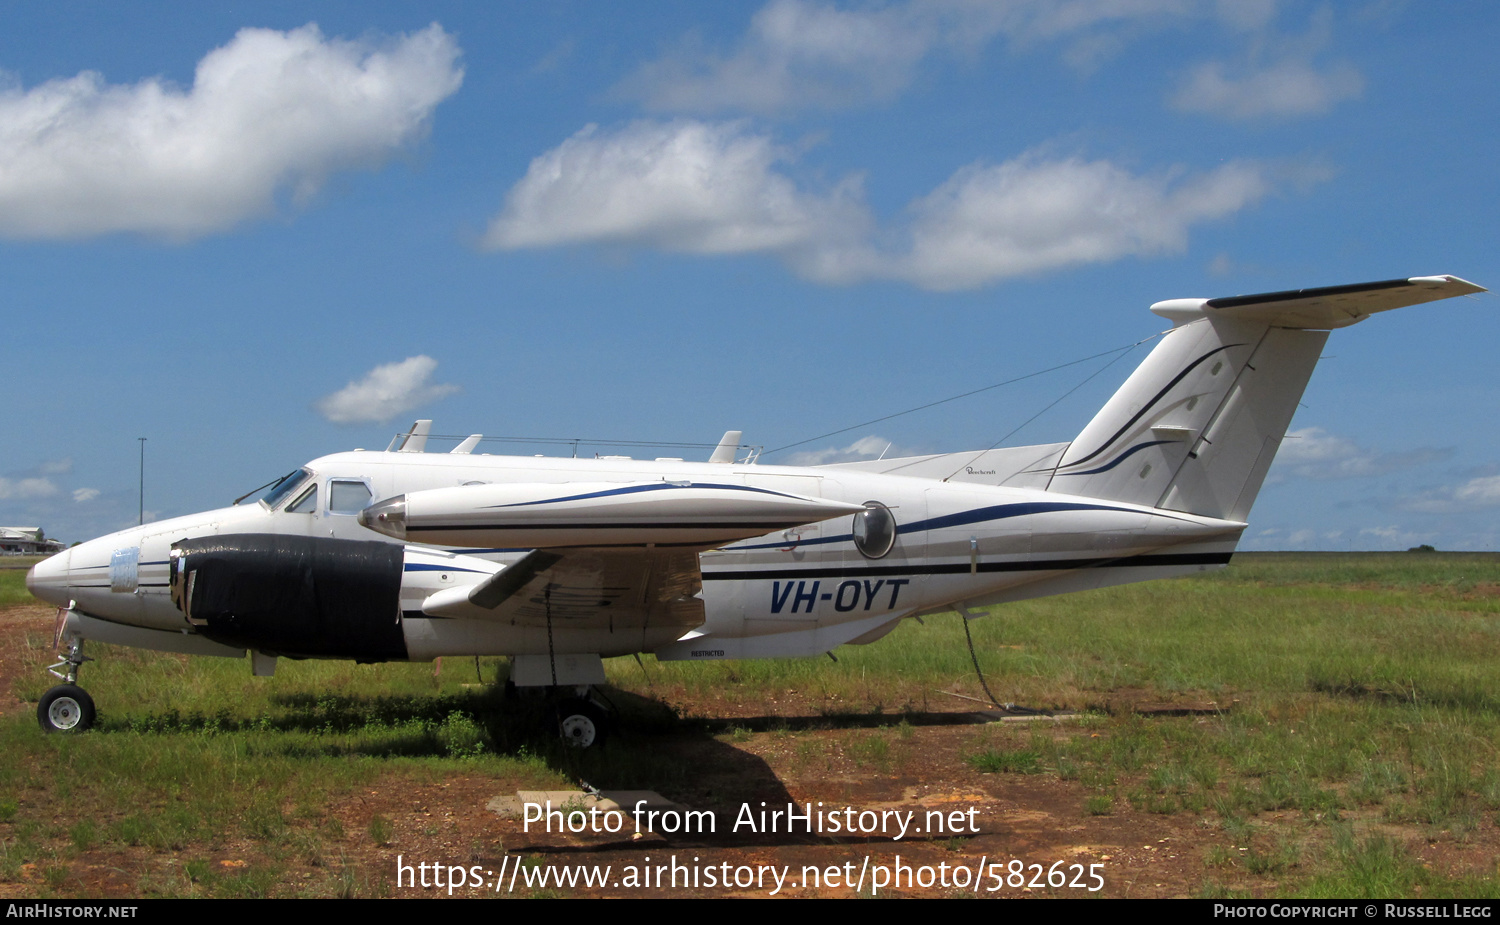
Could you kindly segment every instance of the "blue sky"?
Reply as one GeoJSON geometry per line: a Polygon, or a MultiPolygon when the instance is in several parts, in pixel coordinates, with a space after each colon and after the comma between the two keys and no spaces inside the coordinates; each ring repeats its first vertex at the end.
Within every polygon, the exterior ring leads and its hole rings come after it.
{"type": "MultiPolygon", "coordinates": [[[[212,508],[327,451],[383,446],[415,417],[433,417],[437,433],[712,443],[731,427],[784,462],[988,447],[1102,366],[1103,359],[817,441],[806,438],[1135,342],[1165,326],[1145,309],[1156,301],[1445,273],[1496,286],[1496,10],[1490,5],[1203,3],[1179,1],[509,4],[4,5],[0,13],[0,275],[7,298],[8,436],[0,446],[0,520],[80,541],[136,522],[139,436],[147,437],[145,507],[154,518],[212,508]]],[[[1500,490],[1493,355],[1500,336],[1493,295],[1389,312],[1333,336],[1245,536],[1247,549],[1496,548],[1500,490]]],[[[1139,347],[1005,442],[1070,440],[1140,358],[1139,347]]],[[[487,451],[543,452],[547,446],[493,443],[487,451]]],[[[691,449],[624,450],[639,455],[707,455],[691,449]]]]}

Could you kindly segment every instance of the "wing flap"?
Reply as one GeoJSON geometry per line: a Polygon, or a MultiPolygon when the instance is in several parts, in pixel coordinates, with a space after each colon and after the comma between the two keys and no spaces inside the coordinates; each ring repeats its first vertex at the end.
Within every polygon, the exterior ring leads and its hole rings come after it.
{"type": "Polygon", "coordinates": [[[536,550],[472,588],[435,593],[421,607],[430,616],[483,620],[519,626],[618,631],[636,629],[658,631],[673,628],[685,632],[703,624],[702,580],[697,554],[691,551],[597,548],[556,551],[536,550]]]}
{"type": "Polygon", "coordinates": [[[481,608],[491,610],[497,608],[540,574],[560,561],[561,556],[542,550],[533,550],[519,561],[503,569],[473,589],[466,595],[468,601],[481,608]]]}

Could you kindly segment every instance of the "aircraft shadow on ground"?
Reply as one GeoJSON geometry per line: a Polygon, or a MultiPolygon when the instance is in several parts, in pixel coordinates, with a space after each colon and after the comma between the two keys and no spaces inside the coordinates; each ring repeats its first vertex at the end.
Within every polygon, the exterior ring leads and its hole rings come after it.
{"type": "MultiPolygon", "coordinates": [[[[544,697],[507,696],[501,685],[466,692],[426,696],[363,696],[299,693],[272,697],[272,708],[259,717],[232,716],[227,710],[214,714],[173,710],[100,721],[96,735],[113,733],[257,736],[256,750],[298,758],[355,757],[452,759],[495,755],[539,761],[583,789],[655,791],[675,803],[713,811],[728,823],[743,804],[784,807],[794,799],[768,764],[758,756],[717,739],[709,724],[679,719],[667,705],[615,691],[606,692],[621,709],[621,729],[604,747],[585,750],[568,747],[558,738],[555,707],[544,697]]],[[[756,844],[803,843],[809,839],[782,834],[772,839],[718,836],[694,833],[691,844],[756,844]]],[[[539,844],[538,851],[595,850],[589,846],[539,844]]]]}
{"type": "Polygon", "coordinates": [[[826,713],[803,715],[772,715],[725,718],[692,718],[683,720],[683,726],[697,729],[712,735],[731,733],[741,729],[753,732],[792,731],[804,731],[826,729],[867,729],[890,728],[904,724],[916,727],[982,725],[998,721],[1002,714],[975,712],[957,713],[938,712],[868,713],[826,713]]]}
{"type": "MultiPolygon", "coordinates": [[[[294,757],[461,758],[488,754],[534,759],[585,788],[604,790],[652,790],[680,805],[715,812],[718,831],[659,835],[673,846],[766,846],[826,843],[828,838],[801,833],[731,832],[731,824],[744,807],[782,809],[797,801],[767,761],[721,737],[739,731],[801,731],[968,724],[993,720],[977,713],[844,714],[720,718],[684,717],[659,700],[608,688],[603,693],[619,712],[619,726],[604,747],[584,750],[567,747],[557,738],[555,709],[545,697],[507,696],[502,685],[452,694],[385,696],[298,693],[272,697],[273,708],[260,717],[170,711],[101,722],[99,732],[124,731],[151,734],[271,734],[256,747],[294,757]]],[[[600,845],[536,845],[533,850],[556,852],[599,850],[600,845]]]]}

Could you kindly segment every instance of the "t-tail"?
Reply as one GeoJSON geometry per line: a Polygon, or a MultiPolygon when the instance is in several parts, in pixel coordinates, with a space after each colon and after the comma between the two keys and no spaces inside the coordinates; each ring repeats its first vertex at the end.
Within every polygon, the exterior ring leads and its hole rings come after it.
{"type": "Polygon", "coordinates": [[[1181,299],[1156,303],[1151,310],[1176,324],[1065,451],[1047,486],[1051,491],[1126,502],[1231,521],[1244,522],[1288,427],[1331,329],[1350,326],[1377,312],[1486,290],[1454,276],[1432,276],[1213,299],[1181,299]]]}

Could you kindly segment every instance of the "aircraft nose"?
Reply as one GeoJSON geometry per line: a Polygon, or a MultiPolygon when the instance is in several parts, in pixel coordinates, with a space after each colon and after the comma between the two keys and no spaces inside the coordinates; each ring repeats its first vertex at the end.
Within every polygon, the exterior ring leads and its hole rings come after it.
{"type": "Polygon", "coordinates": [[[71,598],[69,565],[72,549],[56,554],[34,565],[29,571],[26,578],[26,586],[34,597],[57,606],[67,606],[71,598]]]}

